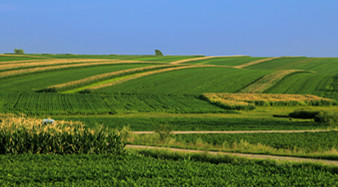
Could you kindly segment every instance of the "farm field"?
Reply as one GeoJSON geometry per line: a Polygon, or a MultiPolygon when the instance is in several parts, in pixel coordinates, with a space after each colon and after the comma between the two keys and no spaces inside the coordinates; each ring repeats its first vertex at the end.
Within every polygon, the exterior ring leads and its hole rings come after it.
{"type": "Polygon", "coordinates": [[[100,93],[112,93],[116,92],[137,93],[157,93],[161,94],[165,93],[186,94],[198,94],[206,92],[236,92],[240,90],[244,87],[252,83],[256,79],[268,73],[267,71],[261,71],[239,70],[231,68],[218,67],[208,67],[204,68],[200,68],[186,69],[168,72],[164,72],[160,74],[144,77],[117,85],[110,87],[105,87],[96,91],[100,93]]]}
{"type": "Polygon", "coordinates": [[[194,185],[292,185],[296,184],[308,186],[314,185],[333,186],[336,184],[337,172],[335,169],[327,167],[308,164],[299,164],[277,163],[270,161],[255,161],[242,159],[238,159],[231,157],[202,157],[198,155],[179,155],[165,153],[143,152],[140,154],[135,154],[123,156],[91,155],[22,155],[0,156],[1,165],[0,176],[0,184],[7,185],[118,185],[194,185]]]}
{"type": "Polygon", "coordinates": [[[130,185],[234,185],[292,185],[309,186],[313,185],[334,186],[337,181],[337,167],[328,163],[319,164],[321,160],[329,160],[335,162],[338,158],[338,147],[337,130],[338,126],[337,86],[338,58],[276,57],[231,56],[227,57],[199,56],[108,55],[38,54],[16,55],[12,54],[0,55],[1,73],[6,76],[0,76],[0,134],[3,142],[0,146],[0,185],[109,185],[119,184],[130,185]],[[137,149],[131,147],[123,148],[125,144],[164,146],[170,148],[182,148],[205,151],[205,153],[175,153],[168,151],[137,149]],[[315,161],[302,162],[295,160],[284,161],[263,159],[264,155],[287,156],[300,159],[310,158],[315,161]],[[262,160],[232,155],[236,153],[262,155],[262,160]],[[47,125],[41,124],[41,119],[55,119],[56,123],[47,125]],[[221,151],[231,156],[207,154],[207,151],[221,151]],[[111,144],[116,141],[122,150],[114,152],[111,144]],[[36,140],[50,141],[53,148],[36,140]],[[15,145],[31,145],[26,149],[19,149],[15,145]],[[174,131],[189,132],[185,134],[174,134],[174,131]],[[148,134],[136,134],[144,131],[152,131],[148,134]],[[21,71],[12,76],[11,71],[21,71]],[[6,119],[12,116],[14,120],[10,122],[6,119]],[[304,130],[307,132],[285,132],[304,130]],[[63,68],[55,68],[59,66],[68,66],[63,68]],[[31,127],[29,121],[36,125],[31,127]],[[73,126],[68,124],[82,124],[73,126]],[[210,131],[215,133],[204,133],[210,131]]]}

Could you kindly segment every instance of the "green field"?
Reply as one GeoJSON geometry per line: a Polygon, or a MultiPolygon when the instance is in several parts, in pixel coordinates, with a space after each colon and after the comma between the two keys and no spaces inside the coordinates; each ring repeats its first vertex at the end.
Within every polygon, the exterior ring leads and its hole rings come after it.
{"type": "MultiPolygon", "coordinates": [[[[25,60],[42,60],[45,64],[29,64],[22,68],[23,73],[0,78],[0,140],[5,143],[0,144],[0,186],[13,185],[33,186],[40,185],[68,185],[77,186],[90,185],[155,186],[159,185],[172,186],[305,186],[336,186],[338,177],[336,164],[338,144],[337,136],[338,108],[335,101],[330,100],[329,104],[314,102],[310,105],[293,95],[282,94],[309,94],[338,100],[338,58],[281,57],[253,64],[249,63],[270,57],[233,56],[229,57],[207,57],[201,60],[188,60],[204,56],[105,55],[43,54],[26,54],[24,55],[0,55],[0,63],[9,64],[13,61],[30,62],[25,60]],[[71,67],[63,69],[52,69],[30,72],[34,67],[47,66],[46,62],[56,59],[75,65],[86,59],[109,59],[139,61],[134,64],[118,64],[71,67]],[[174,153],[170,151],[123,149],[124,143],[152,145],[202,150],[206,153],[174,153]],[[171,134],[173,131],[254,131],[308,130],[312,132],[282,133],[268,133],[258,132],[247,134],[171,134]],[[270,94],[261,101],[255,100],[254,95],[246,93],[238,94],[251,85],[265,93],[280,93],[285,106],[281,106],[270,94]],[[260,156],[262,160],[207,154],[207,150],[248,153],[260,156]],[[299,159],[311,158],[310,163],[303,163],[265,160],[267,155],[285,155],[299,159]],[[307,119],[290,118],[289,114],[295,111],[314,111],[315,116],[307,119]],[[225,107],[219,104],[221,98],[225,104],[252,104],[256,106],[238,109],[225,107]],[[260,88],[259,80],[264,79],[275,78],[267,87],[260,88]],[[55,124],[43,125],[40,120],[50,118],[57,120],[55,124]],[[217,94],[227,96],[212,100],[202,97],[209,94],[210,97],[217,94]],[[304,70],[309,73],[298,73],[282,76],[284,72],[293,72],[293,70],[304,70]],[[156,131],[147,135],[137,135],[131,131],[156,131]],[[121,147],[114,153],[113,141],[121,147]],[[318,165],[319,159],[331,160],[318,165]],[[79,128],[68,124],[81,124],[79,128]],[[181,63],[170,63],[180,60],[186,60],[181,63]],[[93,89],[101,84],[106,87],[93,89]],[[321,132],[311,130],[326,130],[321,132]],[[62,128],[57,124],[63,124],[62,128]]],[[[11,72],[3,68],[0,73],[11,72]]]]}
{"type": "Polygon", "coordinates": [[[127,69],[141,67],[151,66],[151,64],[127,64],[123,65],[108,65],[104,66],[88,67],[71,69],[67,69],[55,71],[47,72],[42,72],[21,76],[0,79],[0,85],[1,93],[9,92],[13,91],[18,92],[16,91],[30,92],[34,90],[42,89],[49,86],[53,85],[72,81],[80,79],[99,74],[115,71],[127,69]]]}
{"type": "Polygon", "coordinates": [[[117,85],[100,89],[96,92],[103,93],[114,93],[118,92],[133,93],[139,93],[166,94],[170,93],[181,94],[200,94],[206,92],[236,92],[240,90],[262,76],[268,73],[268,71],[243,70],[227,68],[206,67],[208,68],[195,68],[172,71],[148,76],[133,80],[117,85]]]}
{"type": "Polygon", "coordinates": [[[336,185],[337,174],[337,170],[313,165],[299,164],[276,164],[272,162],[265,162],[238,160],[232,158],[204,159],[207,161],[193,161],[199,157],[190,157],[178,156],[166,158],[154,158],[150,156],[132,155],[119,156],[99,155],[14,155],[9,156],[0,156],[0,184],[5,185],[62,185],[74,185],[78,186],[89,185],[118,185],[132,186],[136,185],[153,186],[164,185],[168,186],[177,185],[179,186],[184,185],[194,186],[198,185],[207,186],[212,186],[216,185],[220,186],[235,185],[243,186],[250,185],[293,185],[295,184],[307,186],[317,185],[332,186],[336,185]],[[215,160],[219,163],[214,164],[215,160]]]}

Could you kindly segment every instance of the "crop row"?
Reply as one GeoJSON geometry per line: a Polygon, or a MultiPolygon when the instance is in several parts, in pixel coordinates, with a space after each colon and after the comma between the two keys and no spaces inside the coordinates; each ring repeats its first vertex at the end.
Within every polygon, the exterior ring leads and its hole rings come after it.
{"type": "Polygon", "coordinates": [[[4,186],[9,185],[38,186],[36,185],[49,186],[53,186],[57,185],[64,186],[335,186],[337,177],[337,169],[317,165],[303,164],[278,164],[271,161],[256,161],[231,157],[213,157],[197,155],[176,155],[165,153],[149,153],[144,151],[141,155],[131,154],[123,156],[89,155],[20,155],[0,156],[0,184],[4,186]]]}
{"type": "Polygon", "coordinates": [[[194,95],[161,95],[139,94],[49,94],[43,93],[39,94],[35,93],[10,93],[6,94],[0,94],[0,111],[4,113],[10,113],[41,114],[109,114],[129,112],[160,112],[183,113],[221,113],[226,111],[205,101],[198,99],[198,97],[194,95]]]}

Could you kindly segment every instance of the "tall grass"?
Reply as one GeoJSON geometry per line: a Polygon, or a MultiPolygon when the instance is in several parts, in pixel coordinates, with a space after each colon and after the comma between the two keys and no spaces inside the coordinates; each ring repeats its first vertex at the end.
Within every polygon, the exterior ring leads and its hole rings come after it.
{"type": "Polygon", "coordinates": [[[73,122],[57,121],[54,123],[46,125],[42,124],[40,120],[21,116],[7,115],[0,118],[0,154],[14,154],[29,153],[33,154],[37,153],[74,154],[90,154],[94,153],[107,154],[120,154],[124,152],[124,145],[121,140],[121,137],[115,133],[109,133],[107,129],[101,128],[97,130],[87,129],[81,122],[73,122]]]}

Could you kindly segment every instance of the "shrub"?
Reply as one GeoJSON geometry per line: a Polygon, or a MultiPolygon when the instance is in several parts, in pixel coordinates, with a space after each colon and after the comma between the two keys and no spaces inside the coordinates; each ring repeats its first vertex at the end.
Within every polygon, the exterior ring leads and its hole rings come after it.
{"type": "Polygon", "coordinates": [[[14,51],[15,54],[24,54],[24,50],[23,49],[19,49],[15,48],[14,51]]]}
{"type": "Polygon", "coordinates": [[[306,119],[312,119],[321,112],[317,111],[313,111],[308,109],[299,109],[301,110],[296,110],[293,112],[289,114],[289,117],[295,118],[306,119]]]}
{"type": "Polygon", "coordinates": [[[155,51],[155,55],[158,56],[163,56],[163,54],[160,50],[156,49],[155,51]]]}
{"type": "Polygon", "coordinates": [[[314,121],[317,122],[329,125],[330,126],[337,126],[338,124],[338,114],[337,112],[327,111],[321,111],[323,112],[319,112],[315,117],[314,115],[314,121]]]}

